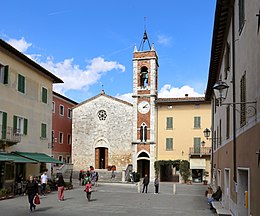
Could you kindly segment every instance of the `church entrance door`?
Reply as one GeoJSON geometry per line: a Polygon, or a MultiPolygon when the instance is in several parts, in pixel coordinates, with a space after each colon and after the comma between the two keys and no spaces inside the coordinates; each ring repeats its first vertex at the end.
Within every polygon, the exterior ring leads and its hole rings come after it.
{"type": "Polygon", "coordinates": [[[106,169],[108,165],[108,148],[100,147],[99,147],[95,149],[95,168],[98,169],[106,169]]]}

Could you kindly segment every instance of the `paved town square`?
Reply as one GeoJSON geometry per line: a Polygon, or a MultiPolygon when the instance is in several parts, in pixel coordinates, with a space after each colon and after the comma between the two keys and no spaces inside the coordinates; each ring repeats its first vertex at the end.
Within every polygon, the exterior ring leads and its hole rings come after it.
{"type": "Polygon", "coordinates": [[[35,212],[31,213],[29,211],[27,196],[23,196],[12,199],[0,201],[1,215],[9,216],[26,215],[34,214],[37,215],[56,215],[61,214],[65,216],[90,215],[105,216],[114,215],[143,215],[156,216],[160,215],[203,216],[214,215],[209,208],[204,193],[206,186],[200,184],[196,185],[176,184],[176,194],[173,196],[174,188],[172,183],[160,183],[160,194],[154,194],[154,186],[150,183],[147,194],[138,193],[137,184],[115,184],[101,183],[92,194],[91,202],[87,201],[83,190],[84,186],[77,186],[76,183],[74,189],[65,191],[65,201],[58,201],[57,196],[57,192],[53,192],[45,196],[41,196],[41,204],[37,206],[35,212]]]}

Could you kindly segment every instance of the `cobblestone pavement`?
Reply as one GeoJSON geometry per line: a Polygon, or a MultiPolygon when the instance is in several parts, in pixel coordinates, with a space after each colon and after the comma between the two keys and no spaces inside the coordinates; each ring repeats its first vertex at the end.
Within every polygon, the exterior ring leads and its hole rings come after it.
{"type": "Polygon", "coordinates": [[[56,215],[60,214],[64,216],[92,215],[101,216],[117,216],[121,215],[128,216],[147,216],[156,216],[161,215],[165,216],[169,215],[184,216],[203,216],[214,215],[209,209],[204,193],[206,186],[198,184],[188,185],[180,184],[176,184],[176,192],[173,196],[174,188],[173,183],[160,183],[160,194],[153,194],[154,187],[151,183],[147,194],[138,192],[138,185],[134,184],[107,184],[103,183],[96,187],[90,202],[86,200],[83,186],[78,186],[76,182],[74,185],[74,189],[65,191],[65,201],[58,201],[57,196],[57,192],[53,192],[45,196],[41,196],[41,204],[36,207],[36,211],[32,213],[29,212],[27,196],[22,196],[7,200],[0,201],[0,214],[1,216],[40,215],[56,215]]]}

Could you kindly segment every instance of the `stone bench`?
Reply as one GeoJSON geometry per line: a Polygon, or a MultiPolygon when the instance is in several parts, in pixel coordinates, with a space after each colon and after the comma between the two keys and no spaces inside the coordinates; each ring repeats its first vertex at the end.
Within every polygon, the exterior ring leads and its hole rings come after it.
{"type": "Polygon", "coordinates": [[[224,216],[232,216],[231,212],[229,210],[225,209],[221,202],[222,201],[214,201],[210,204],[212,204],[212,206],[216,211],[217,215],[224,216]]]}

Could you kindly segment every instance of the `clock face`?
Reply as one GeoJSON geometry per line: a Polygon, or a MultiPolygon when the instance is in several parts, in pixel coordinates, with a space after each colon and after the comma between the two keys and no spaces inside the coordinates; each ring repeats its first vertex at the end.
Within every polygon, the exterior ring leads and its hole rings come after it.
{"type": "Polygon", "coordinates": [[[149,102],[145,101],[143,101],[139,103],[138,106],[138,111],[143,114],[144,114],[148,113],[150,109],[150,105],[149,102]]]}

